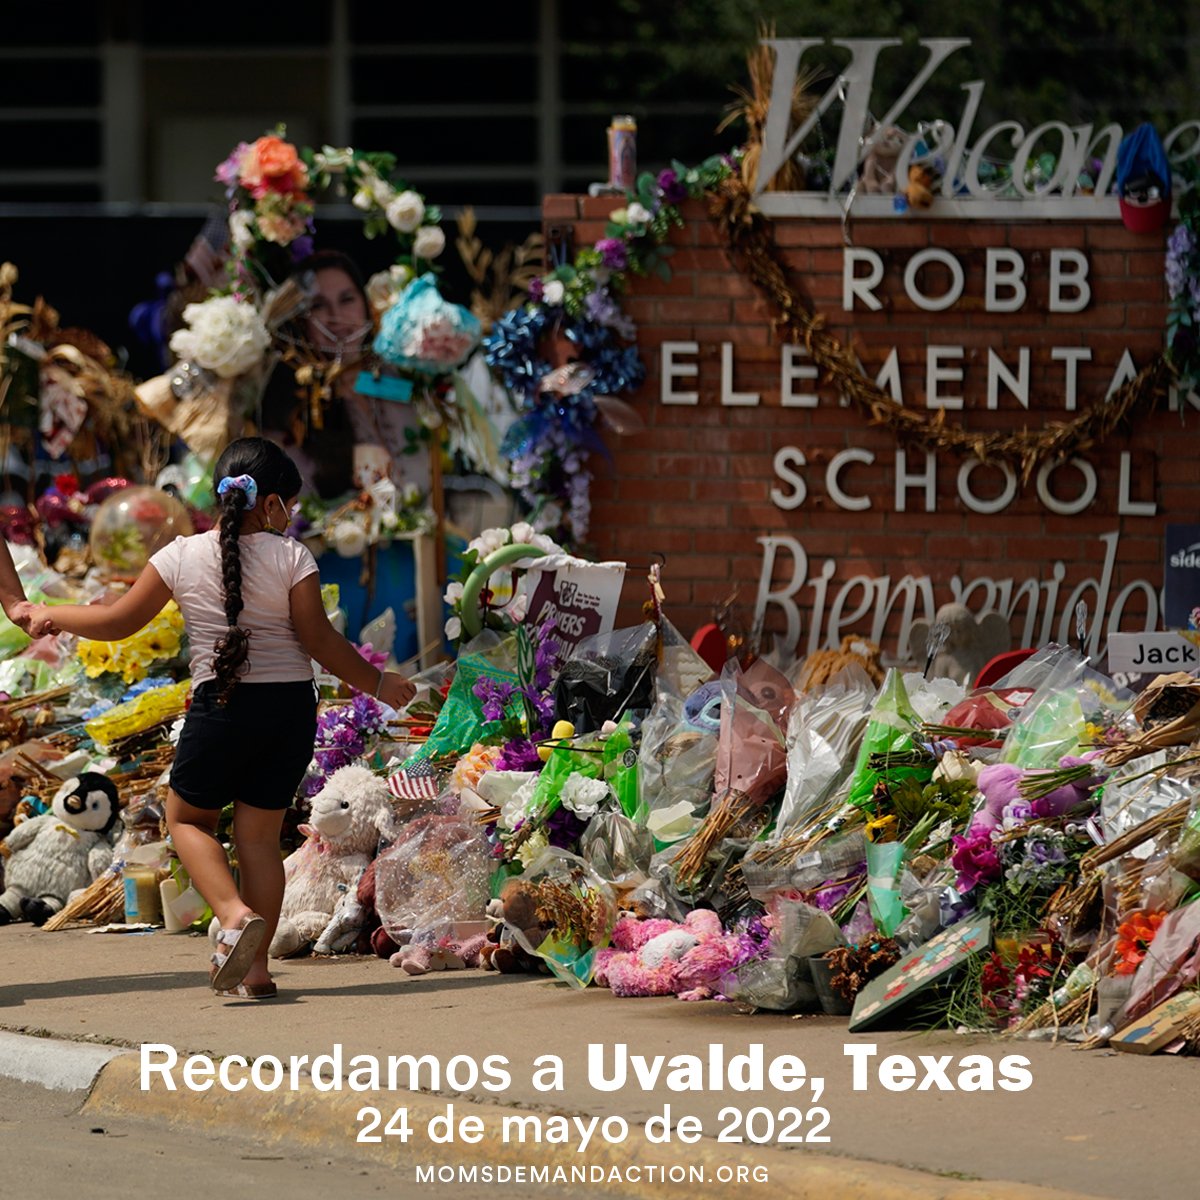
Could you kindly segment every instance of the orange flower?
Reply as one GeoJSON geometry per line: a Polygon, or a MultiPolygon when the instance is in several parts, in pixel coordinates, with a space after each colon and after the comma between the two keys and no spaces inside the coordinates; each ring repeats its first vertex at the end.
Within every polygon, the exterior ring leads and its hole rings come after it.
{"type": "Polygon", "coordinates": [[[308,183],[307,170],[300,160],[295,147],[276,136],[270,135],[258,138],[248,149],[242,163],[241,181],[258,199],[268,191],[291,193],[302,190],[308,183]]]}
{"type": "Polygon", "coordinates": [[[1119,975],[1131,975],[1136,972],[1165,917],[1162,911],[1147,913],[1136,911],[1118,926],[1115,955],[1116,959],[1115,973],[1119,975]]]}

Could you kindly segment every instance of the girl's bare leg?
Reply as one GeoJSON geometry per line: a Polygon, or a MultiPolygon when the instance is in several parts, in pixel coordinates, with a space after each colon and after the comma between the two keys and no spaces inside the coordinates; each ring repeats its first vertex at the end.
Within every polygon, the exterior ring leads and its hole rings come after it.
{"type": "Polygon", "coordinates": [[[235,806],[233,829],[239,864],[242,898],[245,904],[265,920],[267,928],[266,935],[244,982],[248,984],[265,983],[271,978],[267,963],[269,946],[276,929],[281,910],[285,881],[280,845],[280,837],[285,810],[266,810],[237,802],[235,806]]]}

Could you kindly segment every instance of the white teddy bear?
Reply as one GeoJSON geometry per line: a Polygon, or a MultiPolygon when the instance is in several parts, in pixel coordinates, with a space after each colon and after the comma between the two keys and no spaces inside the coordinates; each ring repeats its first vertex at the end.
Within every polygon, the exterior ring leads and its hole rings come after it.
{"type": "Polygon", "coordinates": [[[108,836],[119,816],[118,791],[108,778],[95,772],[87,772],[65,783],[54,796],[49,812],[19,824],[0,844],[0,853],[7,858],[4,876],[5,890],[0,895],[0,926],[25,920],[40,926],[62,908],[73,892],[88,886],[112,863],[113,847],[108,836]]]}
{"type": "MultiPolygon", "coordinates": [[[[321,791],[312,799],[307,841],[284,861],[286,884],[280,921],[269,951],[273,957],[285,957],[318,940],[339,910],[346,911],[346,897],[353,897],[359,877],[375,855],[381,836],[389,831],[393,813],[390,794],[385,781],[365,767],[347,765],[332,774],[321,791]]],[[[342,930],[331,930],[331,936],[322,942],[321,950],[332,950],[334,940],[342,930]]]]}

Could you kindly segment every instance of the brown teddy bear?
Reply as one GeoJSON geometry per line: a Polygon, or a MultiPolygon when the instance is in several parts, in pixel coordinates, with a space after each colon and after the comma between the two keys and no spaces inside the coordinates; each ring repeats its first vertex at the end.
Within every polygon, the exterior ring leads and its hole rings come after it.
{"type": "Polygon", "coordinates": [[[538,904],[536,887],[521,879],[511,879],[504,885],[499,898],[489,905],[489,915],[497,920],[481,952],[481,964],[486,969],[507,973],[532,973],[545,969],[542,960],[526,948],[518,934],[523,934],[523,941],[534,947],[539,946],[549,931],[549,926],[540,920],[537,910],[538,904]]]}
{"type": "Polygon", "coordinates": [[[908,171],[908,183],[905,194],[910,208],[924,209],[930,207],[934,201],[933,186],[935,181],[932,170],[927,166],[916,164],[911,164],[908,171]]]}

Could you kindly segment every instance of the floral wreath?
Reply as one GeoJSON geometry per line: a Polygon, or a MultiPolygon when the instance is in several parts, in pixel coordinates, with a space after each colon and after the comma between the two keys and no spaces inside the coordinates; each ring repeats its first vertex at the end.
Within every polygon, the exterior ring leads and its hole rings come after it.
{"type": "MultiPolygon", "coordinates": [[[[446,639],[456,644],[464,638],[463,601],[467,582],[484,563],[499,552],[513,546],[531,547],[545,555],[560,554],[563,548],[548,537],[537,532],[528,522],[518,522],[510,528],[489,528],[468,543],[460,558],[460,569],[455,579],[449,582],[443,598],[451,613],[445,624],[446,639]]],[[[492,604],[494,597],[485,589],[479,595],[483,610],[482,623],[486,628],[507,629],[525,617],[522,597],[516,597],[501,605],[492,604]]],[[[522,559],[503,564],[511,569],[516,568],[522,559]]]]}
{"type": "MultiPolygon", "coordinates": [[[[172,336],[171,349],[189,365],[231,380],[261,366],[276,334],[302,309],[305,299],[295,287],[277,286],[277,281],[312,252],[315,206],[311,191],[329,189],[352,194],[351,203],[364,213],[364,233],[369,239],[391,230],[398,241],[395,265],[368,284],[368,296],[376,313],[391,306],[399,294],[446,247],[440,211],[417,192],[392,179],[396,163],[394,154],[331,147],[296,149],[281,126],[251,143],[240,143],[218,167],[214,178],[225,185],[229,234],[228,287],[203,302],[186,306],[183,327],[172,336]]],[[[328,395],[341,363],[327,364],[315,351],[293,338],[284,338],[284,355],[296,369],[299,381],[311,391],[313,417],[320,425],[320,400],[328,395]]]]}
{"type": "Polygon", "coordinates": [[[669,259],[675,248],[665,244],[671,228],[684,225],[678,204],[709,192],[735,168],[732,158],[717,155],[692,170],[677,162],[657,175],[643,173],[626,206],[610,214],[604,237],[529,285],[529,302],[499,319],[484,342],[487,361],[504,384],[520,416],[507,434],[501,450],[510,461],[512,483],[530,506],[533,527],[573,544],[586,538],[590,514],[588,458],[604,448],[595,427],[610,397],[637,390],[646,375],[635,344],[636,326],[617,303],[630,274],[670,279],[669,259]],[[551,338],[564,339],[566,363],[552,364],[544,349],[551,338]]]}
{"type": "Polygon", "coordinates": [[[1167,328],[1167,358],[1178,373],[1183,386],[1190,389],[1200,383],[1200,187],[1200,170],[1190,161],[1182,165],[1185,187],[1178,201],[1179,221],[1168,242],[1165,270],[1169,301],[1167,328]]]}
{"type": "Polygon", "coordinates": [[[286,140],[286,128],[281,126],[251,143],[240,143],[216,170],[215,179],[225,185],[229,214],[230,244],[234,253],[230,268],[236,293],[238,282],[260,285],[271,278],[260,257],[264,244],[290,249],[293,261],[299,261],[311,254],[315,206],[309,191],[333,189],[340,194],[352,193],[351,204],[364,214],[364,234],[369,240],[392,231],[398,240],[397,264],[410,270],[410,278],[418,272],[420,262],[430,263],[446,247],[439,208],[427,204],[423,196],[402,182],[392,182],[397,160],[394,154],[324,146],[320,150],[300,149],[286,140]]]}

